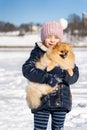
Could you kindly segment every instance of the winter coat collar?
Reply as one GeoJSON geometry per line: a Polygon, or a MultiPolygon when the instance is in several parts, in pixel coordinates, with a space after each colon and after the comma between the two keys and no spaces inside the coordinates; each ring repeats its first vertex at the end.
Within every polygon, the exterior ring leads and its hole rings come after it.
{"type": "Polygon", "coordinates": [[[47,51],[48,48],[41,42],[37,42],[37,44],[41,50],[46,51],[47,51]]]}

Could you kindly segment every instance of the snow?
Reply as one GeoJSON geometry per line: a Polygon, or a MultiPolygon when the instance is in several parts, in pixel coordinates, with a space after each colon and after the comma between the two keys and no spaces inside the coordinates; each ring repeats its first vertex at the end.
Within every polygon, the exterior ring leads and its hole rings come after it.
{"type": "Polygon", "coordinates": [[[40,37],[39,34],[32,34],[34,35],[30,34],[29,35],[19,36],[11,36],[7,35],[6,37],[6,35],[0,36],[0,46],[34,46],[34,43],[38,41],[40,41],[40,37]]]}
{"type": "MultiPolygon", "coordinates": [[[[40,34],[30,34],[28,33],[23,36],[17,36],[17,33],[19,32],[10,32],[6,33],[0,33],[0,47],[10,47],[8,46],[14,47],[12,46],[16,47],[19,46],[17,47],[21,47],[34,46],[34,43],[41,40],[40,38],[40,34]]],[[[63,41],[69,42],[74,45],[79,46],[87,46],[87,37],[81,38],[83,37],[71,36],[68,34],[66,34],[64,33],[63,41]]]]}
{"type": "MultiPolygon", "coordinates": [[[[23,77],[21,67],[22,69],[22,65],[29,56],[32,48],[26,49],[17,49],[13,50],[9,49],[4,50],[0,50],[0,118],[0,130],[33,130],[33,114],[31,114],[31,110],[28,108],[25,97],[26,97],[25,89],[27,84],[27,80],[23,77]]],[[[80,76],[78,82],[72,85],[71,87],[73,98],[73,105],[72,110],[71,112],[67,114],[65,122],[65,130],[83,130],[81,129],[87,130],[87,79],[86,74],[87,76],[87,57],[86,59],[87,53],[87,48],[75,48],[74,50],[76,57],[76,62],[79,67],[80,72],[80,76]]],[[[48,129],[50,130],[50,121],[49,119],[48,129]]]]}

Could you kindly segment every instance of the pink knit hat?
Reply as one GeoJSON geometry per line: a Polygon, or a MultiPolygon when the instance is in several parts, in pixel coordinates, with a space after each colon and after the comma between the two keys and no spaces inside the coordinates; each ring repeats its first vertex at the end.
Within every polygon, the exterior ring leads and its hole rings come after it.
{"type": "MultiPolygon", "coordinates": [[[[63,30],[64,29],[63,26],[61,25],[61,23],[64,23],[65,21],[64,19],[61,19],[59,22],[56,22],[56,21],[50,21],[50,22],[47,22],[43,24],[42,29],[41,29],[41,39],[43,41],[46,39],[46,37],[48,37],[49,35],[54,35],[56,36],[61,40],[63,39],[63,30]],[[62,22],[61,21],[62,20],[62,22]],[[64,22],[63,21],[64,21],[64,22]]],[[[65,26],[65,25],[64,25],[65,26]]]]}
{"type": "Polygon", "coordinates": [[[46,38],[47,37],[50,35],[53,35],[57,36],[61,41],[63,38],[63,30],[61,24],[58,22],[52,21],[54,22],[48,22],[44,23],[43,27],[42,25],[41,34],[41,39],[43,42],[46,38]]]}

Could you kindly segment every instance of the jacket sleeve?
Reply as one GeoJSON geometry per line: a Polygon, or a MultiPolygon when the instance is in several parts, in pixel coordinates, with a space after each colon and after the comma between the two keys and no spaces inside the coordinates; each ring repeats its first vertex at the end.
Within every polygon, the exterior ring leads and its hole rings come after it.
{"type": "Polygon", "coordinates": [[[67,71],[64,71],[64,73],[63,82],[69,85],[69,84],[73,84],[78,80],[79,76],[79,71],[77,66],[75,65],[74,69],[73,70],[73,74],[74,75],[70,76],[67,71]]]}
{"type": "Polygon", "coordinates": [[[35,64],[39,58],[40,58],[41,54],[39,51],[39,49],[35,48],[31,51],[31,53],[29,59],[23,64],[22,68],[22,72],[24,76],[24,77],[33,82],[44,83],[45,83],[48,77],[48,73],[46,71],[42,70],[39,69],[35,67],[35,64]]]}

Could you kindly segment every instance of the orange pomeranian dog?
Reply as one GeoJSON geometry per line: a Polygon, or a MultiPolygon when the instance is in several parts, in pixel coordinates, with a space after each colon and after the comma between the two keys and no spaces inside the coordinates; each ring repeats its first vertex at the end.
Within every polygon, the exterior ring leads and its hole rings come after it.
{"type": "MultiPolygon", "coordinates": [[[[69,43],[59,42],[53,47],[48,49],[46,53],[42,56],[38,62],[36,62],[36,68],[38,68],[42,70],[44,70],[46,67],[48,72],[49,71],[53,69],[54,67],[59,66],[61,69],[66,70],[67,70],[70,75],[72,76],[73,74],[73,70],[72,70],[74,67],[75,61],[75,57],[73,52],[72,47],[69,43]]],[[[43,95],[46,95],[56,90],[57,88],[58,90],[58,85],[57,85],[53,87],[50,86],[46,84],[42,84],[31,82],[30,81],[26,89],[26,99],[28,104],[31,109],[34,109],[40,106],[41,104],[41,100],[40,100],[43,95]]]]}

